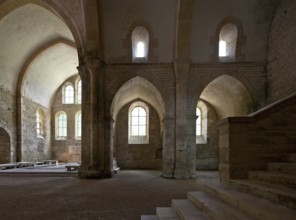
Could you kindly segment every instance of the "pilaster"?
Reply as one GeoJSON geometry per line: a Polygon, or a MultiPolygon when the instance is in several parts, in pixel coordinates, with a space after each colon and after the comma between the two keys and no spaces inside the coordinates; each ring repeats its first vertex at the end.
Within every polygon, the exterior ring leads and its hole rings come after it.
{"type": "Polygon", "coordinates": [[[105,142],[105,127],[106,123],[104,115],[104,67],[100,60],[96,59],[88,59],[78,68],[82,83],[82,148],[81,167],[79,171],[79,177],[84,178],[104,178],[111,177],[110,160],[105,142]]]}

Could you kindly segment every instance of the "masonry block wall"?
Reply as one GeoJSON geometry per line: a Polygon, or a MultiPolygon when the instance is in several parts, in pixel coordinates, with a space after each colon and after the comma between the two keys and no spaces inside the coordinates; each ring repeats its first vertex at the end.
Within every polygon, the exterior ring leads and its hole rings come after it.
{"type": "Polygon", "coordinates": [[[217,120],[217,116],[215,111],[212,106],[210,106],[207,102],[207,132],[206,143],[200,143],[196,144],[196,169],[203,170],[217,170],[218,168],[219,163],[218,158],[218,139],[217,120]]]}
{"type": "Polygon", "coordinates": [[[16,161],[17,146],[16,145],[16,111],[16,99],[15,95],[8,91],[1,88],[0,89],[0,129],[4,129],[1,131],[0,142],[0,143],[2,150],[0,151],[5,152],[5,156],[2,157],[2,161],[6,163],[12,161],[16,161]],[[7,137],[9,141],[9,143],[7,143],[7,142],[7,137]]]}
{"type": "Polygon", "coordinates": [[[269,162],[280,162],[285,161],[287,154],[290,153],[295,152],[295,132],[296,110],[296,99],[294,94],[294,97],[288,99],[283,102],[276,104],[258,112],[249,117],[230,117],[220,122],[219,129],[219,171],[222,179],[236,179],[247,178],[248,174],[248,171],[257,170],[265,170],[269,162]]]}
{"type": "Polygon", "coordinates": [[[52,158],[60,161],[69,162],[81,162],[81,139],[76,139],[75,134],[75,116],[77,112],[81,111],[81,104],[62,104],[62,97],[63,91],[62,91],[64,83],[69,82],[75,87],[75,83],[79,75],[75,75],[64,82],[59,88],[55,95],[52,107],[51,135],[52,141],[52,158]],[[57,140],[56,137],[56,120],[55,122],[56,114],[58,111],[64,111],[67,115],[67,136],[66,140],[57,140]]]}
{"type": "Polygon", "coordinates": [[[296,2],[292,0],[280,0],[276,9],[271,29],[269,40],[268,67],[268,77],[269,93],[268,102],[271,103],[275,101],[283,98],[291,94],[296,92],[296,88],[295,84],[296,80],[296,48],[295,44],[296,38],[296,2]]]}
{"type": "MultiPolygon", "coordinates": [[[[217,78],[223,75],[228,75],[233,77],[239,81],[244,85],[252,100],[252,106],[246,106],[245,112],[251,113],[254,109],[258,109],[265,105],[265,93],[266,73],[264,63],[231,64],[224,63],[226,64],[191,64],[190,79],[188,83],[188,108],[189,110],[188,115],[195,115],[195,109],[200,96],[207,85],[217,78]]],[[[217,118],[216,111],[209,103],[207,104],[208,110],[208,126],[207,143],[196,145],[196,165],[197,169],[218,169],[219,160],[218,153],[219,155],[218,145],[219,147],[218,138],[218,133],[217,122],[222,119],[217,118]]],[[[193,131],[191,135],[195,135],[193,131]]]]}
{"type": "Polygon", "coordinates": [[[205,64],[191,64],[190,79],[188,83],[188,92],[189,98],[188,107],[189,111],[191,108],[191,113],[187,113],[192,115],[192,112],[195,112],[195,108],[198,100],[203,91],[209,83],[220,76],[224,75],[228,75],[236,79],[244,85],[251,98],[252,106],[248,106],[247,112],[252,112],[257,110],[265,106],[266,102],[266,90],[265,92],[266,84],[266,64],[263,62],[251,62],[247,63],[227,63],[205,64]]]}
{"type": "Polygon", "coordinates": [[[173,67],[171,64],[145,64],[123,65],[107,65],[105,72],[105,97],[106,107],[105,111],[106,117],[110,117],[110,109],[112,101],[116,93],[126,82],[135,77],[139,76],[143,78],[153,84],[157,89],[161,95],[164,102],[165,109],[165,113],[163,121],[163,133],[162,146],[163,150],[162,165],[163,174],[168,173],[169,176],[172,173],[174,165],[174,154],[175,144],[174,140],[175,135],[174,130],[175,126],[174,122],[175,114],[175,77],[173,67]]]}
{"type": "Polygon", "coordinates": [[[149,144],[128,144],[128,112],[130,105],[134,102],[131,102],[122,108],[117,117],[116,124],[116,132],[115,130],[116,138],[114,151],[114,155],[116,158],[118,166],[124,169],[161,169],[162,149],[162,144],[160,130],[160,122],[159,117],[157,113],[152,106],[146,103],[149,108],[149,144]]]}
{"type": "Polygon", "coordinates": [[[50,123],[51,119],[50,110],[24,97],[22,99],[22,105],[21,136],[21,161],[38,161],[46,159],[51,159],[51,145],[50,141],[51,136],[50,123]],[[43,137],[38,137],[36,130],[36,113],[39,107],[44,113],[45,118],[44,123],[45,121],[44,128],[45,128],[43,137]]]}

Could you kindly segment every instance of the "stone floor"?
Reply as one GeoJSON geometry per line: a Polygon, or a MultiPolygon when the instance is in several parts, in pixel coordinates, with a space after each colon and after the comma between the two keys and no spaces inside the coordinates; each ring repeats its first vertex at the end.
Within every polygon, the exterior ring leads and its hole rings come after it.
{"type": "Polygon", "coordinates": [[[200,184],[209,183],[219,183],[218,172],[203,171],[197,172],[198,176],[197,180],[180,180],[164,179],[160,177],[161,171],[125,170],[116,173],[112,179],[81,179],[71,176],[39,176],[38,171],[42,172],[46,169],[64,172],[63,166],[53,167],[44,167],[39,170],[31,167],[38,175],[12,174],[13,170],[5,171],[0,171],[0,219],[3,220],[36,220],[58,219],[69,220],[74,219],[87,220],[91,219],[114,220],[139,220],[142,214],[150,215],[155,213],[155,207],[166,207],[171,205],[171,199],[186,198],[187,191],[199,190],[200,184]]]}

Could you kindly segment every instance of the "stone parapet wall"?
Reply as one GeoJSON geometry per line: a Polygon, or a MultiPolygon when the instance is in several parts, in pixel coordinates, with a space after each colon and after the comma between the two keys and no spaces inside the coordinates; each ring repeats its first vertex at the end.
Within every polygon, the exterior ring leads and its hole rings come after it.
{"type": "Polygon", "coordinates": [[[267,163],[274,162],[280,162],[285,160],[287,153],[296,152],[296,134],[295,130],[296,118],[296,94],[286,99],[265,108],[247,117],[231,117],[221,121],[219,125],[219,169],[221,180],[247,178],[248,174],[248,171],[257,170],[265,170],[267,167],[267,163]]]}

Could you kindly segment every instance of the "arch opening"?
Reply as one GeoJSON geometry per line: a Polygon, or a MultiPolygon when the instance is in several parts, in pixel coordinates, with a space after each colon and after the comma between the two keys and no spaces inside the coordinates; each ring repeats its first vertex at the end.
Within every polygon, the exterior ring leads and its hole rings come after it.
{"type": "Polygon", "coordinates": [[[117,161],[119,167],[132,169],[161,169],[162,157],[162,134],[164,114],[164,104],[161,96],[155,86],[143,78],[139,77],[135,77],[124,84],[118,91],[114,97],[111,107],[111,116],[113,120],[111,122],[111,157],[117,161]],[[135,129],[135,134],[139,134],[137,137],[128,135],[133,131],[132,129],[135,129]],[[134,128],[132,126],[131,120],[134,120],[134,128]],[[135,117],[131,117],[131,113],[135,113],[135,117]],[[137,112],[133,112],[134,109],[142,111],[137,112]],[[139,110],[135,108],[140,107],[139,110]]]}
{"type": "Polygon", "coordinates": [[[217,114],[219,120],[220,120],[226,117],[235,116],[243,116],[249,114],[252,110],[252,101],[250,96],[247,90],[243,84],[238,80],[228,75],[222,75],[211,82],[206,86],[202,93],[200,97],[201,98],[206,101],[213,106],[217,114]]]}

